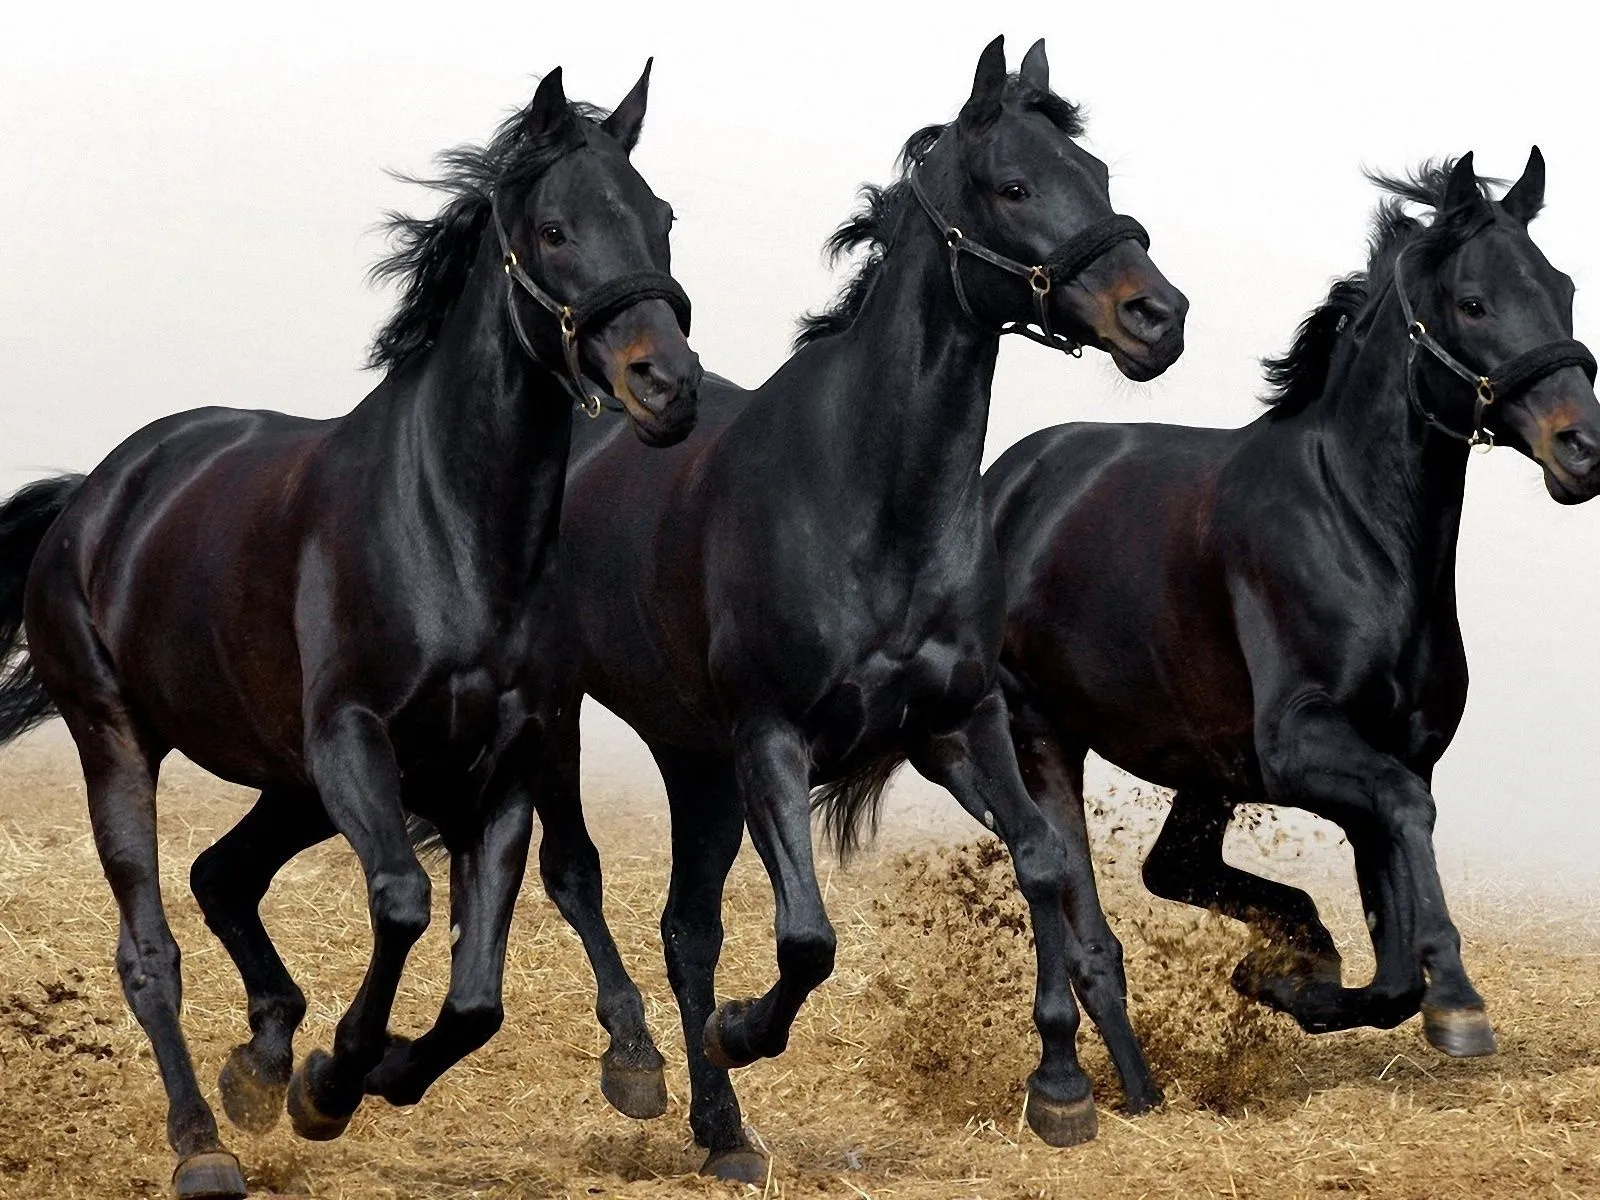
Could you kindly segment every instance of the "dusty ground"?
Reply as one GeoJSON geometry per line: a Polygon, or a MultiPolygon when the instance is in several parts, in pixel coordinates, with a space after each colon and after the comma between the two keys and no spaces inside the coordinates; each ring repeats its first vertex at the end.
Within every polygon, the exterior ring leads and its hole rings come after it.
{"type": "MultiPolygon", "coordinates": [[[[1128,951],[1134,1018],[1171,1099],[1165,1111],[1132,1121],[1117,1115],[1114,1077],[1096,1036],[1081,1041],[1102,1105],[1099,1140],[1077,1150],[1050,1150],[1020,1124],[1021,1086],[1037,1052],[1029,1020],[1032,955],[1004,856],[990,848],[883,850],[844,871],[823,865],[840,944],[839,970],[803,1014],[787,1055],[738,1075],[747,1118],[774,1154],[766,1196],[1001,1197],[1600,1197],[1600,944],[1588,909],[1524,908],[1525,894],[1456,886],[1469,963],[1496,1019],[1502,1053],[1488,1061],[1446,1061],[1423,1044],[1417,1027],[1314,1038],[1232,996],[1225,977],[1246,942],[1232,924],[1145,898],[1129,873],[1152,818],[1137,796],[1111,796],[1097,821],[1110,908],[1128,951]]],[[[665,886],[664,816],[598,797],[596,824],[608,868],[608,908],[669,1062],[672,1108],[659,1122],[636,1124],[608,1109],[595,1086],[603,1037],[592,1016],[592,984],[578,945],[535,885],[525,891],[513,942],[505,1030],[410,1112],[369,1104],[339,1143],[298,1143],[283,1124],[267,1137],[226,1133],[256,1188],[332,1198],[733,1195],[692,1175],[700,1156],[688,1145],[679,1036],[653,928],[665,886]]],[[[79,782],[60,738],[44,736],[9,750],[0,768],[0,1197],[159,1197],[172,1165],[162,1137],[163,1100],[145,1039],[123,1004],[112,964],[115,913],[89,841],[79,782]]],[[[207,1082],[245,1031],[241,988],[226,957],[204,928],[184,882],[191,857],[243,810],[246,796],[180,764],[163,781],[162,817],[169,912],[185,953],[186,1033],[207,1082]]],[[[323,1044],[359,978],[369,938],[355,862],[342,848],[313,851],[287,870],[267,902],[267,920],[313,1004],[300,1050],[323,1044]]],[[[731,884],[721,995],[758,991],[772,976],[771,894],[748,851],[731,884]]],[[[415,1032],[441,1000],[447,959],[441,919],[416,952],[395,1027],[415,1032]]],[[[1244,850],[1277,855],[1279,871],[1294,874],[1293,846],[1267,828],[1244,850]]],[[[1335,905],[1344,942],[1357,947],[1355,913],[1335,905]]],[[[1310,854],[1337,862],[1344,849],[1323,843],[1310,854]]],[[[1371,962],[1350,952],[1352,979],[1371,962]]]]}

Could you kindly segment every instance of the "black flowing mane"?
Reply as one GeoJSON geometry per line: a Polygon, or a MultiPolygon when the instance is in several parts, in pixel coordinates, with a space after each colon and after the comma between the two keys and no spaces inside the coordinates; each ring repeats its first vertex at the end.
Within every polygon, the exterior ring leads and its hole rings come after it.
{"type": "MultiPolygon", "coordinates": [[[[1414,256],[1424,270],[1436,266],[1485,225],[1487,219],[1481,206],[1465,205],[1445,211],[1448,180],[1458,160],[1426,161],[1409,175],[1395,176],[1368,171],[1367,178],[1387,194],[1377,207],[1372,218],[1366,270],[1335,280],[1324,303],[1307,316],[1298,329],[1290,349],[1284,355],[1261,360],[1269,389],[1262,402],[1287,415],[1301,410],[1324,393],[1341,333],[1382,299],[1393,276],[1394,263],[1403,249],[1414,256]],[[1425,221],[1404,211],[1407,201],[1431,209],[1433,219],[1425,221]]],[[[1479,195],[1489,200],[1489,185],[1504,185],[1502,180],[1478,177],[1479,195]]]]}
{"type": "MultiPolygon", "coordinates": [[[[857,211],[829,237],[823,248],[830,265],[860,247],[867,246],[867,254],[827,308],[801,316],[793,346],[794,350],[845,330],[853,323],[879,274],[903,205],[910,195],[909,175],[949,126],[935,123],[919,130],[909,138],[896,160],[897,178],[885,187],[866,183],[860,190],[861,204],[857,211]]],[[[1080,137],[1085,130],[1082,107],[1024,81],[1018,74],[1010,76],[1007,86],[1007,100],[1013,100],[1025,110],[1040,112],[1069,137],[1080,137]]]]}
{"type": "Polygon", "coordinates": [[[485,145],[467,144],[442,152],[436,159],[442,171],[433,179],[396,172],[395,178],[437,190],[451,197],[434,217],[425,219],[394,211],[386,212],[383,226],[394,249],[368,273],[374,283],[398,280],[401,294],[397,308],[373,339],[366,364],[367,368],[391,370],[413,354],[432,345],[444,321],[465,285],[490,211],[491,194],[528,187],[564,155],[585,145],[586,124],[597,125],[608,114],[592,105],[568,103],[575,121],[559,123],[553,132],[530,133],[527,127],[530,107],[511,114],[485,145]]]}

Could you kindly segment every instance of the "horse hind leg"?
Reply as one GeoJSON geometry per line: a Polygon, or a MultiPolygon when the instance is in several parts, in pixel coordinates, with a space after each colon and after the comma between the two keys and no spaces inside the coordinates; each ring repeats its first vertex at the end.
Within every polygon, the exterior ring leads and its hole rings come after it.
{"type": "Polygon", "coordinates": [[[1083,765],[1087,750],[1080,744],[1069,744],[1043,715],[1012,688],[1006,692],[1012,738],[1023,783],[1036,804],[1067,841],[1069,882],[1063,902],[1070,930],[1069,959],[1075,991],[1106,1044],[1119,1077],[1128,1111],[1139,1114],[1160,1106],[1165,1098],[1150,1069],[1129,1018],[1122,946],[1107,922],[1097,891],[1083,804],[1083,765]]]}
{"type": "Polygon", "coordinates": [[[306,1012],[306,1000],[279,956],[259,916],[259,905],[277,872],[298,853],[334,835],[316,792],[306,789],[267,789],[252,808],[231,830],[197,858],[190,874],[191,889],[209,925],[236,964],[247,993],[251,1040],[232,1049],[217,1079],[225,1113],[235,1126],[259,1133],[272,1128],[281,1112],[293,1066],[293,1038],[306,1012]]]}
{"type": "Polygon", "coordinates": [[[668,1106],[663,1060],[647,1026],[642,996],[627,970],[604,916],[601,862],[583,817],[579,777],[580,746],[578,722],[579,704],[563,706],[566,714],[552,741],[536,800],[542,831],[538,864],[545,890],[580,939],[596,979],[596,1015],[611,1039],[601,1061],[600,1089],[608,1102],[623,1114],[639,1120],[661,1116],[668,1106]]]}
{"type": "Polygon", "coordinates": [[[247,1193],[237,1159],[223,1148],[213,1113],[202,1096],[180,1023],[182,992],[179,949],[166,919],[160,893],[155,805],[156,757],[146,752],[120,704],[110,710],[88,714],[68,703],[61,707],[77,742],[87,785],[89,813],[98,853],[119,909],[120,923],[116,962],[127,1002],[150,1040],[169,1103],[167,1129],[169,1144],[179,1159],[172,1183],[179,1200],[244,1197],[247,1193]]]}
{"type": "Polygon", "coordinates": [[[767,1164],[745,1135],[740,1107],[726,1062],[714,1061],[708,1049],[708,1023],[716,1009],[715,974],[725,933],[721,917],[724,884],[744,837],[743,809],[734,771],[727,762],[693,757],[651,746],[666,785],[672,820],[671,882],[660,924],[667,971],[680,1014],[691,1086],[690,1123],[695,1141],[709,1152],[700,1173],[733,1182],[762,1183],[767,1176],[767,1164]]]}

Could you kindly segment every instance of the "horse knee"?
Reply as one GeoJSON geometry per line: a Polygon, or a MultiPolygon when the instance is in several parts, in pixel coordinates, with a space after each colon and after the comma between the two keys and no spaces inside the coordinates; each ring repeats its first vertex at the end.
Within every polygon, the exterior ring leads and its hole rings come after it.
{"type": "Polygon", "coordinates": [[[418,866],[411,870],[375,875],[369,886],[369,909],[375,930],[406,943],[413,943],[422,936],[431,921],[431,883],[426,873],[418,866]]]}
{"type": "Polygon", "coordinates": [[[814,989],[829,977],[833,970],[836,952],[836,936],[831,926],[824,921],[816,928],[786,934],[779,939],[777,956],[780,973],[786,980],[791,979],[807,991],[814,989]]]}

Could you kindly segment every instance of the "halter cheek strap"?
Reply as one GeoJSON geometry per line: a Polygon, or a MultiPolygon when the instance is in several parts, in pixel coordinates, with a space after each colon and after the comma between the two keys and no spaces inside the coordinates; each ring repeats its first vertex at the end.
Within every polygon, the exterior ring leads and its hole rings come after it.
{"type": "Polygon", "coordinates": [[[644,300],[662,299],[671,307],[683,334],[690,332],[691,303],[679,284],[665,272],[643,271],[616,277],[590,288],[570,304],[561,303],[530,276],[511,247],[494,198],[491,198],[491,216],[503,258],[503,269],[507,275],[506,306],[512,330],[525,353],[536,362],[545,363],[524,328],[514,299],[518,288],[557,319],[567,377],[561,381],[573,393],[579,407],[592,419],[604,408],[619,412],[624,411],[619,403],[601,398],[608,395],[605,387],[592,388],[582,369],[579,339],[583,331],[644,300]]]}
{"type": "Polygon", "coordinates": [[[1488,450],[1494,445],[1493,433],[1485,426],[1489,410],[1497,402],[1508,401],[1551,373],[1573,366],[1581,367],[1592,384],[1597,374],[1596,359],[1584,344],[1571,338],[1555,340],[1518,355],[1485,374],[1474,371],[1445,349],[1416,317],[1403,281],[1404,256],[1395,262],[1394,283],[1411,344],[1407,358],[1407,390],[1410,403],[1429,425],[1451,437],[1488,450]],[[1418,348],[1424,349],[1448,369],[1474,387],[1470,432],[1462,433],[1425,407],[1416,388],[1415,360],[1418,348]]]}
{"type": "Polygon", "coordinates": [[[959,227],[947,221],[927,194],[915,168],[908,179],[919,204],[941,234],[949,250],[949,263],[953,287],[964,316],[977,323],[964,287],[960,256],[967,254],[1027,280],[1033,296],[1036,330],[1023,321],[1013,321],[1001,327],[1000,334],[1017,334],[1075,357],[1081,356],[1083,345],[1068,335],[1053,331],[1049,313],[1049,296],[1054,286],[1070,283],[1117,244],[1132,239],[1148,250],[1149,235],[1135,218],[1114,214],[1097,221],[1059,245],[1044,262],[1031,266],[998,253],[967,237],[959,227]]]}

